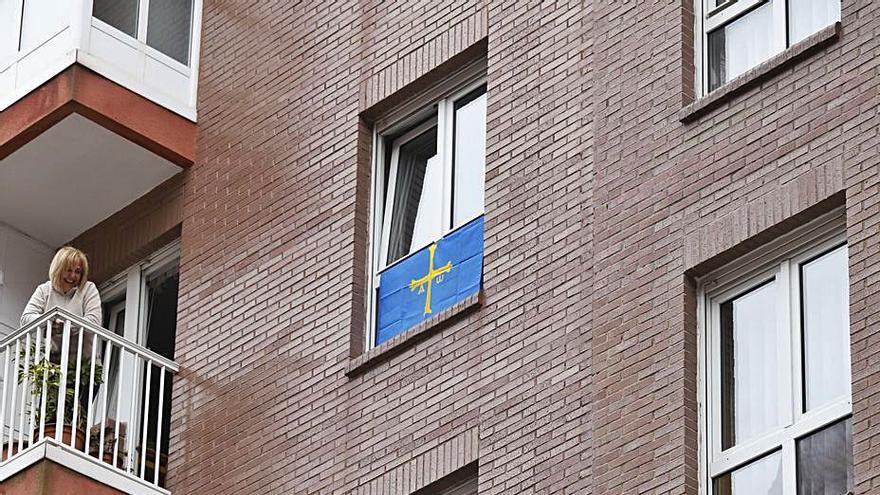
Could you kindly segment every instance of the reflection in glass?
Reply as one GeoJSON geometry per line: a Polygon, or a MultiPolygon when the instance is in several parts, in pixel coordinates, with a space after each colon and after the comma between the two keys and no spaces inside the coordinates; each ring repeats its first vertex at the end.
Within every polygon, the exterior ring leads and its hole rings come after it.
{"type": "Polygon", "coordinates": [[[137,37],[138,0],[94,0],[93,7],[93,16],[128,35],[132,37],[137,37]]]}
{"type": "Polygon", "coordinates": [[[457,102],[455,106],[454,168],[453,229],[482,214],[484,207],[485,164],[486,160],[486,123],[487,99],[484,87],[480,94],[471,99],[465,98],[463,102],[457,102]]]}
{"type": "Polygon", "coordinates": [[[788,12],[789,18],[789,44],[794,44],[802,40],[835,22],[840,20],[840,0],[789,0],[788,12]]]}
{"type": "Polygon", "coordinates": [[[852,423],[850,418],[822,429],[798,441],[797,442],[797,495],[841,495],[854,490],[852,448],[852,423]]]}
{"type": "Polygon", "coordinates": [[[760,459],[714,479],[713,495],[782,495],[782,473],[781,452],[778,451],[770,455],[760,459]]]}
{"type": "Polygon", "coordinates": [[[750,12],[738,19],[708,34],[709,78],[709,91],[716,89],[725,83],[768,59],[773,54],[772,45],[772,4],[768,2],[750,12]]]}
{"type": "Polygon", "coordinates": [[[147,31],[147,44],[152,47],[185,65],[189,65],[190,55],[190,40],[193,9],[192,0],[151,0],[149,5],[147,31]]]}
{"type": "Polygon", "coordinates": [[[776,319],[776,285],[774,280],[721,305],[721,420],[722,448],[726,449],[745,442],[766,432],[779,424],[779,407],[783,402],[779,400],[778,353],[776,319]]]}

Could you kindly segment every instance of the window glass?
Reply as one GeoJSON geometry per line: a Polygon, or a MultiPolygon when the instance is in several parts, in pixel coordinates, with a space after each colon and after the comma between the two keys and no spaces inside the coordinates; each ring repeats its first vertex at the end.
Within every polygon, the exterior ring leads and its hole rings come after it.
{"type": "Polygon", "coordinates": [[[852,430],[851,419],[848,418],[825,428],[797,441],[797,495],[820,495],[852,493],[854,489],[852,453],[852,430]]]}
{"type": "Polygon", "coordinates": [[[454,166],[453,227],[457,227],[483,213],[484,209],[484,197],[486,146],[486,125],[487,103],[485,87],[478,96],[471,99],[466,98],[455,104],[454,166]]]}
{"type": "Polygon", "coordinates": [[[442,199],[442,169],[436,157],[437,151],[437,127],[432,128],[401,145],[395,145],[392,155],[392,161],[396,160],[397,166],[389,239],[387,263],[390,264],[440,236],[442,199]]]}
{"type": "Polygon", "coordinates": [[[709,76],[709,91],[713,90],[757,65],[766,60],[772,55],[772,3],[766,3],[736,20],[708,34],[709,76]]]}
{"type": "Polygon", "coordinates": [[[770,455],[753,462],[715,479],[714,490],[714,495],[782,495],[782,472],[781,453],[778,451],[770,455]]]}
{"type": "Polygon", "coordinates": [[[93,16],[128,35],[132,37],[137,37],[138,4],[138,0],[94,0],[93,7],[93,16]]]}
{"type": "Polygon", "coordinates": [[[189,55],[193,7],[192,0],[151,0],[149,4],[147,31],[147,44],[152,47],[185,65],[189,65],[189,55]]]}
{"type": "Polygon", "coordinates": [[[846,247],[842,246],[801,266],[801,280],[802,300],[805,409],[809,410],[826,404],[847,394],[850,376],[848,255],[846,247]]]}
{"type": "Polygon", "coordinates": [[[721,429],[723,449],[749,441],[778,425],[781,405],[778,366],[779,355],[776,322],[776,281],[766,284],[721,305],[721,429]]]}
{"type": "Polygon", "coordinates": [[[840,0],[789,0],[788,14],[789,18],[789,43],[793,44],[803,40],[823,28],[840,20],[840,0]]]}

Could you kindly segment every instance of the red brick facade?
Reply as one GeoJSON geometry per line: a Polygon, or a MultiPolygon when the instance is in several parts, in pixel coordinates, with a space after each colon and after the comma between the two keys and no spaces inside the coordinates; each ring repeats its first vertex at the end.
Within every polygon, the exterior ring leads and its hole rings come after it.
{"type": "Polygon", "coordinates": [[[150,232],[118,251],[106,271],[181,230],[181,286],[176,357],[182,368],[175,384],[169,487],[175,494],[409,494],[476,461],[481,493],[698,494],[697,331],[695,278],[834,207],[846,205],[850,260],[855,473],[858,494],[874,493],[880,484],[880,433],[874,425],[880,386],[877,376],[880,240],[878,144],[878,6],[866,0],[843,1],[841,26],[747,74],[735,91],[707,105],[693,101],[692,2],[467,2],[442,0],[376,3],[205,2],[203,25],[196,164],[149,196],[106,222],[80,243],[100,252],[101,232],[150,232]],[[366,286],[372,120],[460,66],[481,57],[488,59],[488,115],[484,289],[478,306],[421,334],[422,338],[363,366],[364,296],[366,286]]]}

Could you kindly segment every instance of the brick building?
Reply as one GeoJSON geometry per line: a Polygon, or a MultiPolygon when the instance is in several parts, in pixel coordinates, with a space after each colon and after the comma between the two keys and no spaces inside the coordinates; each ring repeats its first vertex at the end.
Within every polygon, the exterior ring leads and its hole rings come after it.
{"type": "MultiPolygon", "coordinates": [[[[87,0],[63,6],[25,0],[0,6],[0,223],[0,357],[3,367],[0,493],[259,494],[520,494],[868,494],[880,492],[877,340],[880,203],[878,199],[878,4],[865,0],[684,0],[680,2],[346,2],[87,0]],[[476,286],[468,285],[412,320],[390,318],[389,272],[429,252],[435,295],[459,279],[433,276],[434,254],[475,217],[481,230],[476,286]],[[103,331],[61,312],[19,330],[18,315],[57,247],[69,243],[86,251],[104,302],[103,331]],[[72,418],[60,404],[46,412],[34,379],[21,383],[21,371],[49,355],[50,318],[64,320],[62,364],[76,363],[57,386],[75,394],[72,418]],[[81,346],[94,338],[92,359],[71,359],[81,346]],[[81,425],[82,440],[63,432],[62,423],[81,425]]],[[[411,286],[402,293],[432,300],[411,286]]]]}

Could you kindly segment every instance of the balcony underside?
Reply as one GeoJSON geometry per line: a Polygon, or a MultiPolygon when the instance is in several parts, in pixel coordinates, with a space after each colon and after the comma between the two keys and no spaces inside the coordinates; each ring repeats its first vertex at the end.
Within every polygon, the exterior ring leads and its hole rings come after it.
{"type": "Polygon", "coordinates": [[[70,240],[132,202],[191,164],[194,156],[195,124],[82,67],[74,65],[0,113],[0,221],[53,248],[70,240]]]}

